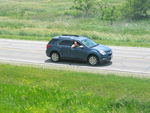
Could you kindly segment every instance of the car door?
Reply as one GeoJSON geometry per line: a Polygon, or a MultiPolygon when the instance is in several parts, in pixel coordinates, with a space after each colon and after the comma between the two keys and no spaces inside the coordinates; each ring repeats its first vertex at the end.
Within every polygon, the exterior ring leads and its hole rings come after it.
{"type": "Polygon", "coordinates": [[[71,48],[71,58],[78,60],[86,60],[86,59],[88,52],[86,47],[78,42],[78,46],[74,48],[71,48]]]}
{"type": "Polygon", "coordinates": [[[71,56],[70,55],[72,42],[69,40],[64,40],[59,43],[60,53],[62,58],[69,58],[70,60],[71,56]]]}

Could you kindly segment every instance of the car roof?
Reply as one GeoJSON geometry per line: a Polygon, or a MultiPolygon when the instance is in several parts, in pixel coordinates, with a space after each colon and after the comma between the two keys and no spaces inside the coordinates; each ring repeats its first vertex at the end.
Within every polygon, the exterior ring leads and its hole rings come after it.
{"type": "Polygon", "coordinates": [[[80,36],[78,35],[60,35],[62,36],[57,36],[52,39],[56,39],[67,40],[65,39],[69,40],[72,40],[81,41],[85,39],[87,39],[87,37],[80,36]]]}

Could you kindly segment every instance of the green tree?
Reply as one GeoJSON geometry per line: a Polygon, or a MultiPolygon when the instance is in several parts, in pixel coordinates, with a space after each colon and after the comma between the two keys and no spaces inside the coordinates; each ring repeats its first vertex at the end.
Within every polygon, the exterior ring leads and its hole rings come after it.
{"type": "Polygon", "coordinates": [[[100,17],[100,19],[109,21],[111,25],[113,24],[115,20],[119,17],[119,13],[117,12],[119,12],[117,8],[117,6],[110,4],[104,1],[100,0],[101,1],[97,1],[97,10],[98,14],[100,17]]]}
{"type": "Polygon", "coordinates": [[[104,19],[104,16],[108,7],[108,4],[105,2],[101,0],[99,1],[97,1],[97,11],[101,19],[104,19]]]}
{"type": "Polygon", "coordinates": [[[128,18],[137,20],[148,17],[149,15],[148,16],[148,12],[150,9],[150,0],[127,0],[122,10],[122,13],[125,18],[128,18]]]}
{"type": "Polygon", "coordinates": [[[117,16],[115,12],[116,12],[116,8],[117,7],[113,6],[111,7],[105,11],[104,18],[104,19],[109,21],[111,26],[112,24],[113,26],[113,22],[116,20],[117,16]]]}
{"type": "Polygon", "coordinates": [[[93,8],[94,2],[93,0],[74,0],[74,3],[73,8],[80,11],[87,16],[89,15],[91,9],[93,8]]]}

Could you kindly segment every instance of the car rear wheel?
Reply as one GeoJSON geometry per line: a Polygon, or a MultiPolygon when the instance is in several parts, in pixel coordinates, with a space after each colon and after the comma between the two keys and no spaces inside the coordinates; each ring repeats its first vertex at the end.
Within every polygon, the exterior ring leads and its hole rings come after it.
{"type": "Polygon", "coordinates": [[[88,57],[88,63],[93,66],[97,65],[98,63],[98,58],[94,55],[92,55],[88,57]]]}
{"type": "Polygon", "coordinates": [[[58,53],[57,52],[53,52],[51,55],[51,60],[54,62],[58,62],[60,59],[60,57],[58,53]]]}

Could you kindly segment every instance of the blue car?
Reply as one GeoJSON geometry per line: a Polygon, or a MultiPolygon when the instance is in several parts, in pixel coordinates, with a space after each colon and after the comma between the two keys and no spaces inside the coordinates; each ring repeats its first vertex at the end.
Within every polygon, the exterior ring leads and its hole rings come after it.
{"type": "Polygon", "coordinates": [[[94,66],[100,63],[111,61],[112,55],[112,51],[109,47],[99,44],[98,44],[86,37],[75,35],[60,35],[62,36],[57,36],[51,39],[47,45],[46,54],[49,58],[50,57],[53,62],[57,62],[61,60],[61,59],[72,60],[76,60],[85,61],[89,63],[90,65],[94,66]]]}

